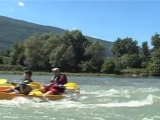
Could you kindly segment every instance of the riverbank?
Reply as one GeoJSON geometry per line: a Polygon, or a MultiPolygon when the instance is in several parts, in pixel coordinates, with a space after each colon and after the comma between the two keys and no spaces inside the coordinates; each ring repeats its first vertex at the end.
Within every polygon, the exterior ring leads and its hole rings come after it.
{"type": "MultiPolygon", "coordinates": [[[[96,77],[101,76],[115,77],[119,75],[114,74],[110,74],[98,73],[70,73],[66,72],[64,73],[68,76],[98,76],[96,77]]],[[[23,71],[0,71],[0,74],[4,74],[15,75],[19,75],[23,74],[23,71]]],[[[49,72],[41,72],[33,71],[33,75],[50,75],[53,73],[49,72]]]]}
{"type": "MultiPolygon", "coordinates": [[[[156,76],[160,76],[160,72],[159,74],[154,74],[148,73],[150,72],[145,69],[124,69],[120,71],[119,74],[115,74],[99,73],[72,73],[66,72],[64,73],[68,76],[91,76],[100,77],[98,76],[105,77],[120,77],[118,76],[125,77],[145,77],[156,76]]],[[[0,71],[0,74],[4,74],[15,75],[19,75],[23,74],[23,71],[0,71]]],[[[53,73],[49,72],[45,72],[33,71],[33,75],[50,75],[53,73]]]]}

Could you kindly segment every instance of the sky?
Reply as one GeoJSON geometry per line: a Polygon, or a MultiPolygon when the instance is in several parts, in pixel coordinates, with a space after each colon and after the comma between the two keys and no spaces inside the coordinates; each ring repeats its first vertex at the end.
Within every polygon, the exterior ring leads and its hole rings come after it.
{"type": "Polygon", "coordinates": [[[81,30],[83,34],[93,37],[99,38],[105,40],[114,42],[118,38],[122,38],[130,37],[137,41],[141,47],[142,42],[147,41],[150,46],[151,41],[151,37],[156,33],[160,34],[160,0],[0,0],[0,15],[35,23],[45,25],[57,27],[64,29],[71,30],[77,29],[81,30]]]}

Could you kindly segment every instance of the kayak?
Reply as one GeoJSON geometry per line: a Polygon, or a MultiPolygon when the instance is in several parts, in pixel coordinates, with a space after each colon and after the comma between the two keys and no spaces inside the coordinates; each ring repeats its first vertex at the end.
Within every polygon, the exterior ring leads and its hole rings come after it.
{"type": "Polygon", "coordinates": [[[14,88],[15,86],[10,84],[6,84],[2,85],[0,83],[0,91],[5,91],[7,89],[14,88]]]}
{"type": "Polygon", "coordinates": [[[37,98],[41,99],[42,100],[46,100],[46,99],[49,100],[54,101],[63,99],[65,96],[63,95],[49,95],[45,97],[47,98],[44,99],[42,95],[31,95],[17,94],[12,93],[0,92],[0,100],[10,100],[14,99],[18,97],[22,97],[30,99],[37,98]]]}
{"type": "MultiPolygon", "coordinates": [[[[9,93],[5,92],[6,90],[6,89],[10,88],[14,88],[15,86],[11,84],[5,82],[7,81],[4,79],[0,79],[0,100],[11,100],[16,98],[19,97],[30,98],[28,99],[38,98],[42,100],[49,100],[53,101],[60,100],[64,98],[65,98],[66,94],[57,95],[49,95],[44,98],[41,91],[39,91],[38,87],[39,88],[41,84],[36,82],[33,82],[29,84],[32,89],[32,91],[27,95],[21,94],[9,93]]],[[[68,92],[68,93],[79,94],[80,92],[78,88],[77,89],[77,84],[73,82],[70,82],[64,85],[64,86],[66,89],[66,93],[68,92]]]]}

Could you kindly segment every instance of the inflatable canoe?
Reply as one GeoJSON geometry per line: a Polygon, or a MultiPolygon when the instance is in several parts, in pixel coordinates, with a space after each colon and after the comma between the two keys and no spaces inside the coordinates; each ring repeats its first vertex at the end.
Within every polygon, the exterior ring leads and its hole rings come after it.
{"type": "MultiPolygon", "coordinates": [[[[42,91],[41,93],[38,89],[39,88],[41,84],[36,82],[33,82],[29,85],[31,86],[33,90],[31,91],[29,95],[20,94],[10,93],[5,92],[6,90],[6,89],[10,88],[14,88],[15,86],[11,84],[7,83],[6,84],[6,79],[0,79],[0,100],[11,100],[18,97],[22,97],[31,99],[34,98],[40,98],[42,100],[49,100],[53,101],[62,99],[66,96],[64,94],[60,95],[49,95],[44,98],[42,95],[42,91]]],[[[79,90],[77,87],[77,84],[73,82],[70,82],[64,85],[64,86],[66,89],[66,91],[73,91],[73,93],[75,93],[79,94],[80,91],[79,90]]]]}
{"type": "Polygon", "coordinates": [[[31,95],[17,94],[12,93],[0,92],[0,100],[11,100],[18,97],[22,97],[30,99],[36,98],[40,98],[42,100],[46,100],[46,99],[49,100],[53,101],[62,99],[65,97],[62,95],[49,95],[45,97],[47,98],[44,99],[42,95],[31,95]]]}

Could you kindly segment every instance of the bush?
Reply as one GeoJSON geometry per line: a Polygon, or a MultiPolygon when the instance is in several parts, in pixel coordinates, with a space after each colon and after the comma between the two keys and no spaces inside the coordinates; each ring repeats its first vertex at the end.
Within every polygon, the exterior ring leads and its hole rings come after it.
{"type": "Polygon", "coordinates": [[[23,66],[13,65],[2,65],[4,64],[0,65],[0,71],[23,71],[25,68],[23,66]]]}
{"type": "Polygon", "coordinates": [[[105,59],[105,60],[102,66],[101,71],[101,72],[106,73],[113,73],[114,71],[115,66],[114,62],[112,58],[109,58],[105,59]]]}
{"type": "Polygon", "coordinates": [[[139,69],[133,68],[131,69],[125,69],[121,70],[121,74],[129,76],[135,76],[133,75],[140,76],[148,76],[149,74],[148,70],[144,69],[139,69]]]}

